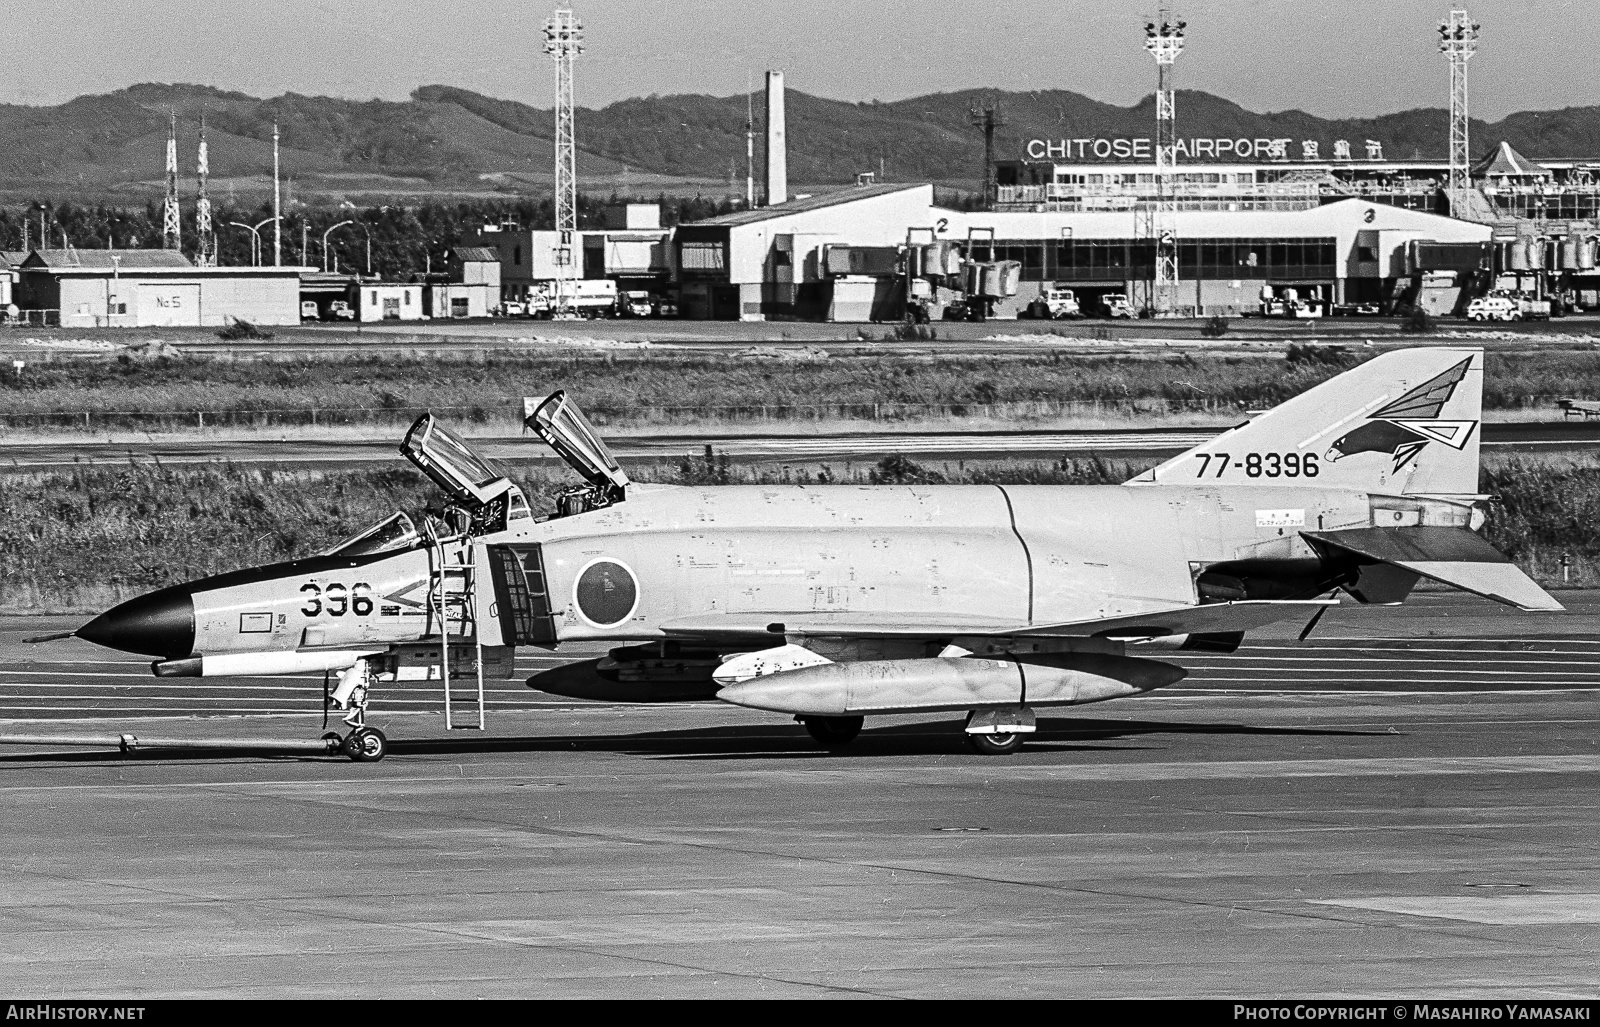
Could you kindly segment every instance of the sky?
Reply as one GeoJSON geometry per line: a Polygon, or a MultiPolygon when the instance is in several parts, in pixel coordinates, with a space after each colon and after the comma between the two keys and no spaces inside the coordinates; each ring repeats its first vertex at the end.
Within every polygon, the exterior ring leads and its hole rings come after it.
{"type": "MultiPolygon", "coordinates": [[[[1142,49],[1142,16],[1155,13],[1158,0],[904,0],[870,3],[805,0],[572,0],[588,36],[577,74],[577,103],[588,108],[651,93],[740,94],[769,67],[785,71],[790,88],[845,101],[886,100],[965,88],[1069,89],[1112,104],[1131,105],[1154,88],[1154,62],[1142,49]]],[[[554,7],[515,0],[254,0],[77,0],[62,4],[0,0],[0,102],[45,105],[142,82],[193,82],[265,97],[292,92],[363,99],[403,99],[419,84],[446,84],[547,107],[553,105],[554,71],[541,50],[540,29],[554,7]]],[[[1187,46],[1177,65],[1177,86],[1210,91],[1258,112],[1298,108],[1323,117],[1359,117],[1448,103],[1448,67],[1437,51],[1435,27],[1452,5],[1446,0],[1173,0],[1173,12],[1189,21],[1187,46]]],[[[1470,64],[1473,116],[1496,121],[1514,111],[1600,104],[1600,80],[1591,57],[1600,47],[1596,0],[1479,0],[1466,6],[1483,27],[1480,53],[1470,64]]]]}

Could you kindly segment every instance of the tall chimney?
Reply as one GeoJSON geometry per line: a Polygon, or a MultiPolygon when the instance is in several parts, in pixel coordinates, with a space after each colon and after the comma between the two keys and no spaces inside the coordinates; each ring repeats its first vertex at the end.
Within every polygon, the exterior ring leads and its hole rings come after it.
{"type": "Polygon", "coordinates": [[[783,72],[769,70],[766,74],[766,113],[767,129],[765,149],[766,179],[766,201],[769,206],[785,202],[788,197],[787,184],[786,137],[783,72]]]}

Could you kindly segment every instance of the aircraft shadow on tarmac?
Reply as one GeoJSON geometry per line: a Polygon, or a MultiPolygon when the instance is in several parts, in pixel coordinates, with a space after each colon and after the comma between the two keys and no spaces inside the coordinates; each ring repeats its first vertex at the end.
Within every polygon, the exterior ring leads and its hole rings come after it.
{"type": "MultiPolygon", "coordinates": [[[[604,752],[660,759],[703,760],[865,758],[968,754],[962,733],[955,722],[931,722],[866,729],[849,746],[833,750],[820,747],[798,725],[739,725],[629,734],[508,737],[454,737],[431,739],[390,739],[390,754],[395,757],[535,752],[604,752]]],[[[1043,718],[1022,753],[1133,751],[1156,748],[1152,745],[1106,745],[1121,740],[1164,735],[1319,736],[1393,736],[1390,731],[1259,726],[1230,723],[1197,723],[1043,718]]],[[[300,752],[273,752],[259,745],[251,747],[149,748],[130,753],[102,750],[0,754],[0,763],[180,762],[242,758],[280,762],[343,760],[342,756],[300,752]]]]}

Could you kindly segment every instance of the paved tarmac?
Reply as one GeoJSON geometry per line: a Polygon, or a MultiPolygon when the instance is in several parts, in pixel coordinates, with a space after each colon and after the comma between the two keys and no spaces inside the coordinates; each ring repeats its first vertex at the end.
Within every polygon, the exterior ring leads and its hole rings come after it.
{"type": "MultiPolygon", "coordinates": [[[[1600,991],[1600,886],[1596,886],[1600,729],[1600,594],[1564,592],[1568,614],[1527,616],[1456,594],[1424,593],[1403,609],[1336,609],[1303,646],[1294,624],[1264,634],[1235,657],[1181,655],[1193,676],[1153,696],[1042,715],[1039,736],[1016,757],[981,757],[965,752],[956,716],[875,719],[847,754],[821,752],[786,719],[714,704],[644,707],[562,701],[505,681],[493,690],[488,732],[445,734],[430,713],[439,699],[419,689],[379,694],[375,717],[396,742],[381,764],[216,749],[119,755],[103,749],[26,746],[0,750],[0,975],[12,993],[45,996],[967,996],[1584,996],[1600,991]]],[[[140,663],[74,641],[24,647],[20,638],[70,621],[34,618],[0,620],[1,730],[307,738],[320,734],[320,678],[158,683],[140,663]]],[[[519,675],[586,652],[520,659],[519,675]]]]}
{"type": "MultiPolygon", "coordinates": [[[[788,434],[751,434],[710,430],[615,436],[607,440],[617,458],[636,463],[668,462],[701,453],[706,446],[740,461],[779,462],[831,459],[874,461],[895,452],[923,460],[1057,459],[1064,455],[1096,455],[1111,459],[1147,457],[1153,460],[1174,455],[1214,437],[1222,428],[1176,427],[1116,430],[1019,430],[864,432],[799,432],[788,434]]],[[[291,429],[282,437],[103,442],[58,437],[47,441],[9,439],[0,453],[0,467],[43,469],[86,463],[159,463],[166,465],[222,462],[326,467],[356,466],[401,459],[398,448],[399,429],[374,429],[372,438],[290,438],[291,429]]],[[[1600,421],[1490,422],[1482,426],[1484,448],[1490,452],[1556,453],[1592,451],[1600,446],[1600,421]]],[[[475,449],[488,459],[557,460],[531,435],[472,438],[475,449]]]]}

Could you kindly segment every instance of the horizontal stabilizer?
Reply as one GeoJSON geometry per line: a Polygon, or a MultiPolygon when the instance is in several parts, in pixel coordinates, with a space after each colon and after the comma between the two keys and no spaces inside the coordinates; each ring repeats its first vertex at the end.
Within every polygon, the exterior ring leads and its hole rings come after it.
{"type": "Polygon", "coordinates": [[[1562,605],[1475,532],[1463,527],[1412,526],[1395,528],[1373,527],[1302,533],[1311,543],[1343,550],[1369,560],[1390,564],[1469,592],[1529,611],[1561,611],[1562,605]]]}

